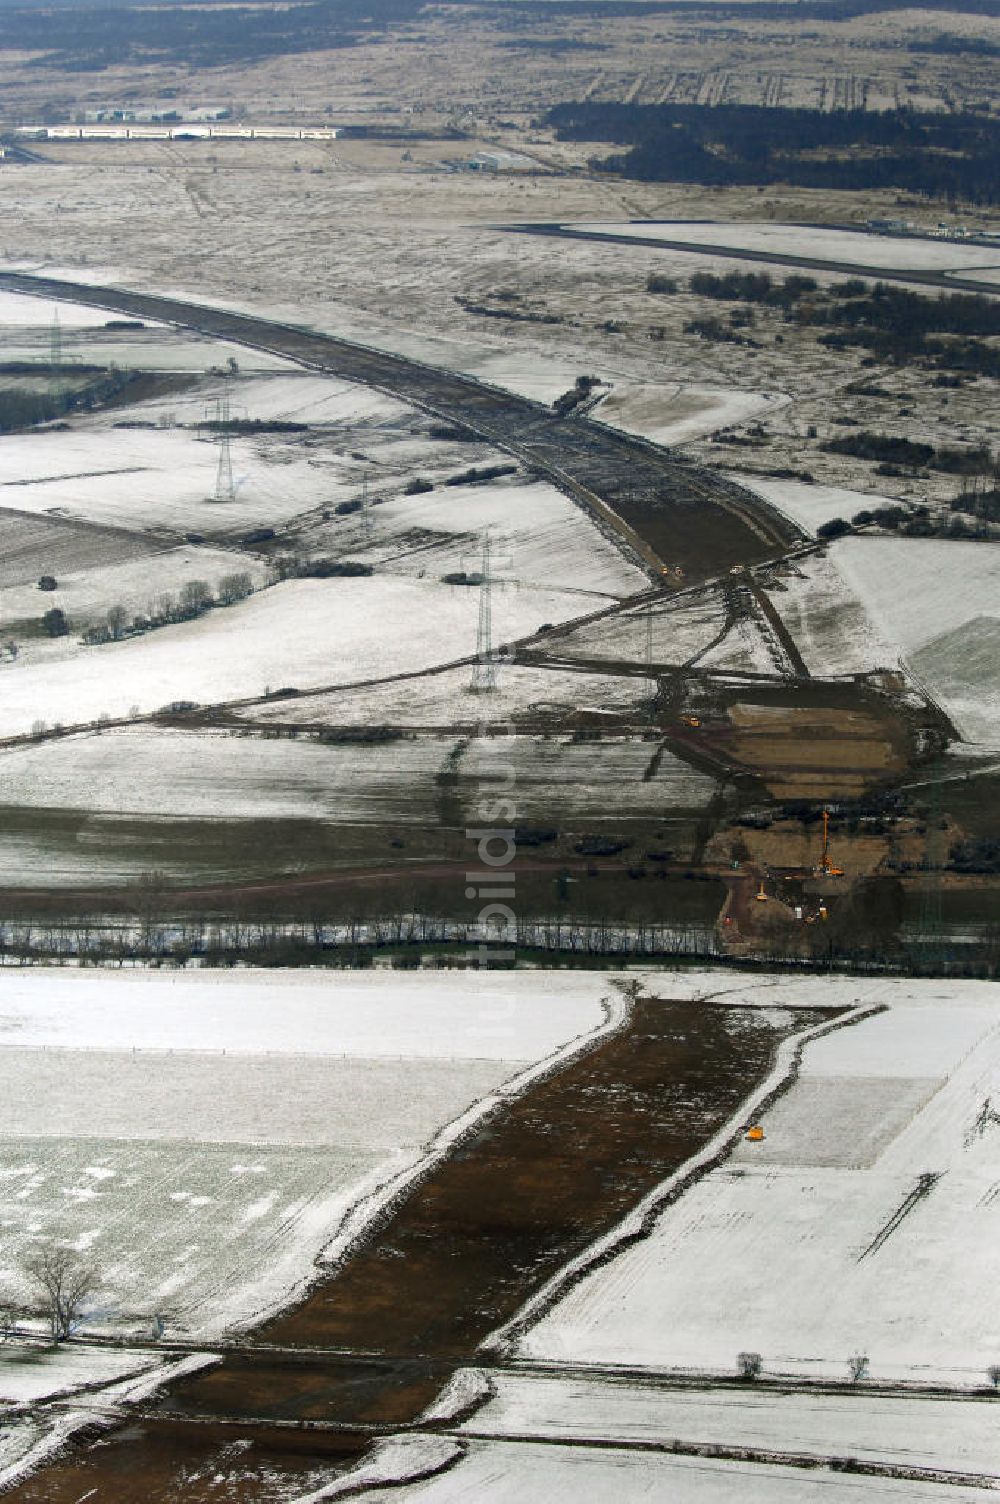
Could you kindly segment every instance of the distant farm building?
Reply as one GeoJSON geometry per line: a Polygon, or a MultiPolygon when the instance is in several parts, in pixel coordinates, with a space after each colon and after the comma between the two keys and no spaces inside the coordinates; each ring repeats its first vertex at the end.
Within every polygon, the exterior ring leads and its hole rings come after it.
{"type": "Polygon", "coordinates": [[[539,164],[529,157],[520,153],[499,150],[485,151],[477,152],[463,164],[467,170],[485,172],[530,172],[538,170],[539,164]]]}
{"type": "Polygon", "coordinates": [[[914,228],[912,222],[904,219],[895,218],[873,217],[866,220],[866,228],[873,233],[882,234],[910,234],[914,228]]]}

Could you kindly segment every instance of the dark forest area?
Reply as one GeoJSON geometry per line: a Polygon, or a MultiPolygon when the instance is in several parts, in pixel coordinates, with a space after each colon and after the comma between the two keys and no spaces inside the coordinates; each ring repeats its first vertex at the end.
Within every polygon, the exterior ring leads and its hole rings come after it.
{"type": "Polygon", "coordinates": [[[359,38],[416,15],[423,0],[313,0],[307,4],[279,7],[235,5],[175,4],[145,8],[122,4],[18,5],[3,8],[3,35],[5,48],[40,54],[25,66],[96,72],[128,62],[183,62],[202,67],[285,54],[304,53],[352,46],[359,38]]]}
{"type": "Polygon", "coordinates": [[[986,204],[1000,203],[1000,121],[981,114],[920,114],[910,111],[818,111],[754,106],[645,105],[593,102],[556,105],[547,117],[560,139],[611,142],[629,148],[624,153],[592,159],[593,168],[647,181],[669,181],[716,185],[763,186],[780,182],[803,187],[837,190],[897,189],[928,196],[986,204]]]}

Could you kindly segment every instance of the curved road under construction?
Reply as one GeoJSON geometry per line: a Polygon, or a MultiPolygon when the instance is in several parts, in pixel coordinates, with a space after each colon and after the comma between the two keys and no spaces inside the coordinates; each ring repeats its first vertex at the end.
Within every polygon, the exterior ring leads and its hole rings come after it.
{"type": "MultiPolygon", "coordinates": [[[[518,1311],[527,1297],[719,1132],[749,1092],[768,1076],[781,1028],[737,1035],[699,1005],[639,1001],[621,1028],[536,1085],[413,1187],[328,1278],[317,1277],[306,1296],[199,1375],[174,1380],[124,1426],[122,1407],[93,1408],[96,1425],[119,1427],[102,1439],[83,1429],[68,1453],[14,1486],[8,1497],[20,1504],[150,1504],[208,1504],[221,1498],[255,1504],[293,1495],[304,1473],[332,1478],[380,1435],[410,1428],[456,1367],[475,1359],[480,1341],[518,1311]],[[589,1174],[567,1173],[565,1144],[571,1142],[589,1174]],[[510,1202],[506,1226],[496,1211],[510,1202]]],[[[322,334],[168,298],[33,276],[0,275],[0,288],[169,323],[285,357],[309,369],[378,389],[453,424],[461,424],[555,483],[641,556],[657,586],[702,579],[783,553],[802,539],[792,524],[736,485],[679,463],[661,450],[581,418],[560,418],[546,407],[444,371],[322,334]]]]}
{"type": "Polygon", "coordinates": [[[0,288],[49,299],[71,301],[142,319],[154,319],[286,358],[310,369],[380,390],[450,422],[466,427],[548,479],[590,511],[643,561],[659,584],[690,582],[718,575],[738,564],[751,564],[780,555],[803,538],[792,522],[744,489],[716,474],[682,463],[654,445],[583,418],[560,417],[548,407],[460,375],[339,338],[261,318],[154,295],[25,274],[0,274],[0,288]]]}

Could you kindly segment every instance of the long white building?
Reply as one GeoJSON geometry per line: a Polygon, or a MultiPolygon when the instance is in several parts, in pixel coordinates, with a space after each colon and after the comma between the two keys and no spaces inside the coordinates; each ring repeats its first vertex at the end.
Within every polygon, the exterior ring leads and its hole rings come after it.
{"type": "Polygon", "coordinates": [[[340,132],[336,127],[303,127],[274,125],[254,126],[224,123],[174,122],[155,124],[97,124],[25,125],[15,128],[18,135],[38,140],[127,140],[226,139],[291,140],[335,140],[340,132]]]}

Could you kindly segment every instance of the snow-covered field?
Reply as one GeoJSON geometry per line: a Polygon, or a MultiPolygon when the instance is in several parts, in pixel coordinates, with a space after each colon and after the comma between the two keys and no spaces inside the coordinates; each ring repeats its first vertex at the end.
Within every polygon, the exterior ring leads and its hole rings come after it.
{"type": "MultiPolygon", "coordinates": [[[[28,733],[37,720],[68,725],[85,723],[105,714],[118,718],[137,708],[143,714],[179,700],[208,704],[263,696],[268,690],[291,686],[304,689],[351,683],[425,669],[476,652],[478,592],[402,576],[377,575],[373,577],[294,580],[279,584],[235,606],[137,637],[88,649],[67,660],[37,663],[19,661],[0,669],[0,734],[28,733]]],[[[566,591],[520,589],[496,594],[493,607],[494,634],[503,641],[530,635],[545,622],[560,622],[579,613],[579,599],[566,591]]]]}
{"type": "MultiPolygon", "coordinates": [[[[241,369],[258,370],[288,369],[288,362],[279,357],[145,319],[141,329],[113,329],[106,326],[124,317],[111,311],[63,300],[58,301],[0,290],[0,323],[5,361],[37,361],[47,375],[56,325],[63,359],[70,364],[115,365],[122,369],[201,373],[235,360],[241,369]]],[[[76,280],[88,280],[71,269],[65,274],[76,280]]]]}
{"type": "Polygon", "coordinates": [[[822,524],[836,518],[848,520],[859,511],[893,503],[893,499],[881,495],[859,492],[845,488],[764,477],[731,471],[730,478],[766,500],[798,524],[813,532],[822,524]]]}
{"type": "Polygon", "coordinates": [[[143,417],[170,414],[176,422],[192,426],[204,420],[207,411],[212,416],[215,403],[229,399],[232,419],[299,422],[314,425],[332,425],[346,428],[359,424],[391,426],[409,419],[416,428],[423,424],[423,417],[388,395],[357,384],[292,368],[288,373],[252,376],[235,382],[217,380],[199,383],[198,390],[138,405],[143,417]]]}
{"type": "Polygon", "coordinates": [[[1000,1320],[991,1293],[1000,1277],[1000,1200],[996,1170],[997,1120],[989,1114],[1000,1074],[1000,1009],[989,984],[950,983],[864,989],[890,1004],[889,1010],[807,1045],[799,1080],[763,1117],[764,1143],[744,1145],[660,1216],[651,1233],[581,1280],[522,1340],[521,1355],[545,1360],[734,1372],[739,1351],[759,1351],[766,1372],[845,1377],[851,1354],[866,1354],[874,1379],[929,1379],[965,1388],[982,1384],[1000,1346],[1000,1320]]]}
{"type": "MultiPolygon", "coordinates": [[[[68,724],[153,709],[176,700],[207,702],[257,696],[285,685],[307,689],[434,667],[475,652],[478,592],[441,582],[442,575],[476,571],[483,532],[494,533],[494,639],[518,638],[586,611],[590,600],[627,595],[646,586],[646,576],[567,498],[543,483],[443,486],[444,479],[491,454],[483,447],[430,440],[423,415],[366,388],[285,369],[287,373],[236,379],[228,394],[233,417],[308,422],[309,433],[233,435],[231,452],[237,492],[233,502],[215,500],[218,443],[195,427],[228,392],[219,380],[131,406],[128,419],[150,427],[120,427],[116,411],[74,419],[71,428],[0,437],[0,491],[16,511],[10,520],[21,563],[0,606],[0,625],[36,621],[54,604],[66,611],[72,635],[57,641],[31,637],[4,678],[0,732],[25,732],[38,722],[68,724]],[[186,533],[225,539],[261,525],[278,526],[309,512],[309,524],[290,544],[301,552],[370,559],[379,579],[291,582],[230,611],[100,648],[80,648],[77,632],[119,604],[131,614],[149,614],[192,579],[215,586],[223,574],[247,571],[261,584],[265,567],[235,550],[196,546],[161,547],[186,533]],[[80,566],[73,569],[72,541],[54,529],[91,523],[135,532],[82,538],[80,566]],[[334,509],[359,494],[363,474],[372,479],[371,527],[334,509]],[[421,496],[392,495],[415,473],[429,474],[438,488],[421,496]],[[34,588],[40,574],[58,572],[59,590],[42,598],[34,588]]],[[[44,332],[36,300],[14,298],[6,304],[9,317],[20,317],[19,302],[34,314],[37,340],[44,332]]],[[[141,350],[146,331],[119,331],[125,344],[134,335],[141,350]]],[[[66,304],[67,338],[78,311],[66,304]]],[[[80,311],[86,327],[93,327],[90,310],[80,311]]]]}
{"type": "Polygon", "coordinates": [[[493,1095],[528,1066],[604,1025],[609,984],[605,978],[501,976],[280,973],[110,973],[39,971],[6,973],[1,1002],[0,1224],[4,1230],[1,1279],[12,1295],[27,1295],[19,1258],[47,1238],[71,1243],[99,1270],[100,1290],[91,1319],[127,1325],[163,1313],[174,1328],[218,1333],[287,1298],[310,1275],[315,1257],[362,1226],[365,1200],[412,1171],[439,1132],[493,1095]]]}
{"type": "Polygon", "coordinates": [[[748,221],[710,222],[667,221],[642,223],[573,222],[565,227],[598,234],[625,235],[638,241],[672,240],[707,246],[726,246],[831,261],[840,261],[887,270],[948,270],[960,273],[968,269],[996,267],[1000,253],[996,246],[967,244],[950,240],[903,236],[891,237],[864,232],[817,226],[748,221]]]}
{"type": "Polygon", "coordinates": [[[861,602],[849,587],[829,550],[804,556],[782,568],[775,583],[764,586],[795,642],[810,672],[816,675],[843,675],[897,667],[899,647],[883,639],[861,602]]]}
{"type": "Polygon", "coordinates": [[[693,591],[679,598],[623,611],[553,636],[549,646],[554,655],[574,659],[620,661],[639,663],[650,660],[655,664],[682,664],[701,654],[723,630],[726,620],[725,603],[720,593],[712,589],[693,591]]]}
{"type": "Polygon", "coordinates": [[[236,491],[235,500],[215,500],[219,447],[210,437],[182,429],[131,430],[89,423],[66,431],[51,430],[0,436],[0,487],[4,501],[22,511],[49,514],[139,530],[156,529],[218,533],[278,524],[312,507],[343,500],[322,469],[310,463],[306,453],[280,435],[231,438],[231,452],[236,491]]]}
{"type": "Polygon", "coordinates": [[[501,1440],[506,1437],[613,1442],[656,1442],[675,1438],[688,1443],[750,1448],[822,1458],[846,1456],[913,1467],[937,1468],[996,1476],[1000,1471],[995,1438],[995,1406],[988,1400],[913,1400],[896,1396],[735,1391],[731,1388],[682,1389],[655,1386],[621,1378],[539,1375],[521,1372],[490,1375],[493,1397],[458,1426],[458,1434],[501,1440]]]}
{"type": "Polygon", "coordinates": [[[324,973],[305,971],[144,972],[4,969],[0,1001],[0,1037],[19,1048],[223,1051],[238,1038],[240,1053],[255,1055],[281,1053],[338,1056],[533,1058],[543,1056],[568,1037],[599,1022],[602,998],[610,991],[606,978],[588,973],[504,974],[485,972],[470,976],[448,973],[324,973]]]}
{"type": "MultiPolygon", "coordinates": [[[[36,618],[54,606],[63,609],[71,629],[71,637],[44,644],[49,657],[53,648],[62,653],[77,651],[79,641],[75,634],[85,626],[103,619],[111,606],[124,606],[130,617],[156,614],[165,596],[176,601],[185,585],[201,580],[214,596],[224,576],[240,573],[247,574],[256,589],[266,581],[269,571],[260,559],[246,552],[205,546],[184,545],[160,550],[129,561],[101,563],[92,558],[84,569],[57,574],[57,590],[40,594],[37,580],[5,590],[0,601],[0,622],[36,618]]],[[[22,645],[22,651],[33,657],[38,654],[39,644],[22,645]]]]}
{"type": "MultiPolygon", "coordinates": [[[[493,537],[492,572],[505,585],[497,588],[496,597],[528,586],[620,597],[641,591],[649,585],[645,573],[604,536],[588,514],[546,482],[446,486],[424,495],[394,497],[375,510],[373,543],[392,570],[435,577],[458,571],[475,572],[480,566],[480,540],[488,529],[493,537]]],[[[587,610],[585,599],[580,599],[579,614],[587,610]]]]}
{"type": "MultiPolygon", "coordinates": [[[[93,569],[103,570],[128,561],[134,561],[163,550],[163,542],[146,535],[17,510],[4,505],[0,510],[0,587],[5,592],[0,601],[0,621],[7,622],[14,616],[8,604],[16,587],[27,585],[35,588],[41,575],[50,574],[59,579],[93,569]]],[[[33,601],[32,613],[42,597],[33,601]]]]}
{"type": "Polygon", "coordinates": [[[613,390],[598,403],[593,416],[601,422],[665,445],[681,444],[729,426],[743,423],[752,418],[765,419],[789,403],[792,399],[787,393],[717,388],[687,383],[666,385],[615,383],[613,390]]]}
{"type": "Polygon", "coordinates": [[[453,743],[445,738],[372,745],[344,746],[233,735],[222,732],[186,732],[143,726],[0,750],[0,804],[157,818],[314,819],[363,824],[382,821],[407,824],[434,823],[433,782],[453,743]]]}
{"type": "Polygon", "coordinates": [[[654,819],[671,810],[700,808],[711,798],[716,786],[714,780],[664,750],[659,741],[624,735],[613,739],[604,737],[597,757],[593,745],[566,737],[519,737],[502,741],[482,739],[472,742],[459,767],[463,778],[471,779],[476,799],[487,798],[491,780],[500,790],[515,789],[519,817],[542,819],[556,807],[567,817],[602,824],[636,813],[654,819]],[[508,782],[508,767],[512,772],[512,781],[508,782]]]}
{"type": "MultiPolygon", "coordinates": [[[[989,1504],[996,1494],[986,1488],[955,1486],[946,1489],[909,1480],[877,1479],[753,1463],[730,1462],[611,1447],[598,1449],[569,1443],[538,1442],[470,1441],[464,1458],[436,1477],[399,1486],[366,1490],[363,1497],[372,1504],[521,1504],[607,1504],[736,1504],[854,1504],[877,1496],[901,1504],[989,1504]]],[[[339,1497],[333,1490],[299,1498],[294,1504],[319,1504],[319,1500],[339,1497]]],[[[352,1482],[350,1474],[343,1479],[344,1498],[352,1482]]]]}
{"type": "Polygon", "coordinates": [[[56,318],[63,329],[81,329],[102,328],[111,316],[107,311],[69,302],[54,302],[40,298],[0,290],[0,327],[5,328],[5,346],[7,330],[44,327],[49,332],[56,318]]]}
{"type": "MultiPolygon", "coordinates": [[[[0,836],[0,879],[14,886],[34,883],[43,869],[49,886],[91,881],[126,882],[148,868],[160,821],[308,821],[330,826],[384,826],[400,834],[441,824],[441,781],[446,771],[452,811],[446,823],[476,822],[493,785],[500,793],[516,787],[518,818],[548,822],[557,815],[603,826],[642,813],[653,819],[703,807],[714,791],[714,781],[637,735],[604,740],[600,749],[566,735],[498,737],[461,742],[454,737],[431,735],[374,744],[337,744],[140,726],[25,744],[0,752],[0,809],[45,812],[36,830],[22,819],[0,836]],[[136,824],[141,821],[149,844],[137,843],[136,824]],[[53,815],[62,812],[69,818],[49,826],[53,815]],[[121,819],[133,822],[127,833],[119,828],[121,819]],[[86,816],[86,828],[77,829],[76,819],[86,816]]],[[[203,855],[181,847],[156,857],[166,875],[225,874],[230,870],[210,845],[203,855]]]]}
{"type": "Polygon", "coordinates": [[[296,724],[323,723],[338,726],[390,724],[437,727],[475,725],[482,721],[500,721],[508,717],[582,709],[628,714],[653,697],[655,681],[638,676],[617,678],[605,675],[501,665],[497,669],[497,687],[486,699],[470,690],[471,670],[466,667],[358,690],[342,690],[247,708],[243,714],[251,720],[296,724]]]}
{"type": "Polygon", "coordinates": [[[31,1346],[17,1340],[0,1347],[0,1402],[23,1404],[89,1387],[104,1386],[141,1372],[156,1370],[163,1360],[155,1354],[96,1348],[31,1346]]]}
{"type": "Polygon", "coordinates": [[[939,700],[966,740],[991,746],[1000,745],[1000,553],[993,544],[931,539],[872,538],[839,539],[830,552],[835,566],[869,614],[883,640],[895,646],[909,667],[939,700]]]}

